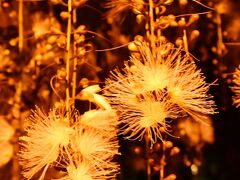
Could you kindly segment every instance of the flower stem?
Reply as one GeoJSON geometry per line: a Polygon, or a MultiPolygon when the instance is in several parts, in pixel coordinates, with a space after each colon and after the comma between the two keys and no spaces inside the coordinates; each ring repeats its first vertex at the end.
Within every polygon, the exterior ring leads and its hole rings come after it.
{"type": "Polygon", "coordinates": [[[217,13],[216,15],[217,27],[217,34],[218,38],[217,45],[217,53],[220,58],[223,54],[225,50],[225,46],[223,42],[222,27],[221,15],[217,13]]]}
{"type": "MultiPolygon", "coordinates": [[[[73,68],[72,83],[72,99],[75,100],[76,93],[76,89],[77,73],[77,58],[74,58],[73,61],[73,68]]],[[[76,7],[73,11],[73,23],[75,26],[77,22],[76,7]]],[[[74,41],[74,50],[73,52],[75,56],[76,53],[76,44],[74,41]]],[[[75,106],[75,103],[73,103],[73,106],[75,106]]]]}
{"type": "Polygon", "coordinates": [[[148,134],[145,135],[146,149],[146,153],[147,167],[147,180],[151,180],[151,167],[149,159],[149,148],[150,150],[149,142],[149,138],[148,134]]]}
{"type": "Polygon", "coordinates": [[[67,46],[66,48],[67,52],[66,69],[66,79],[67,83],[66,92],[66,109],[68,113],[67,113],[69,116],[70,104],[70,96],[69,92],[70,80],[70,61],[71,53],[70,49],[71,45],[71,37],[72,21],[71,23],[72,19],[72,0],[68,0],[68,17],[67,34],[67,46]]]}
{"type": "Polygon", "coordinates": [[[18,27],[19,39],[18,47],[20,52],[22,52],[23,48],[23,38],[24,40],[23,31],[23,0],[19,0],[18,13],[18,25],[19,23],[18,27]]]}
{"type": "Polygon", "coordinates": [[[186,29],[184,29],[183,32],[183,38],[184,48],[186,52],[187,55],[189,55],[188,41],[187,36],[186,29]]]}
{"type": "Polygon", "coordinates": [[[163,141],[162,144],[162,157],[160,159],[160,176],[159,180],[164,180],[164,175],[165,161],[165,141],[163,141]]]}
{"type": "MultiPolygon", "coordinates": [[[[13,112],[15,117],[14,124],[16,132],[14,137],[12,141],[14,142],[13,146],[14,154],[17,154],[19,151],[19,144],[17,143],[18,141],[19,135],[18,131],[20,130],[20,124],[22,124],[20,116],[21,103],[22,87],[21,77],[20,80],[16,85],[16,91],[14,99],[15,101],[14,106],[11,108],[15,111],[13,112]]],[[[24,38],[23,33],[23,0],[19,0],[18,9],[18,26],[19,40],[18,44],[19,52],[21,53],[23,49],[23,42],[24,38]]],[[[19,161],[18,156],[14,155],[12,161],[12,171],[11,169],[12,175],[12,180],[19,180],[19,169],[20,169],[19,165],[19,161]]]]}
{"type": "Polygon", "coordinates": [[[149,0],[149,10],[150,26],[150,41],[153,55],[155,58],[154,54],[155,54],[154,48],[155,50],[155,35],[154,31],[155,33],[154,22],[154,12],[153,7],[154,3],[153,5],[153,0],[149,0]]]}
{"type": "Polygon", "coordinates": [[[21,121],[20,113],[21,109],[21,104],[22,86],[22,82],[21,80],[15,85],[16,90],[14,98],[14,106],[12,107],[14,115],[15,120],[13,120],[13,124],[12,124],[15,128],[15,135],[12,140],[13,144],[14,154],[12,161],[12,180],[19,180],[19,168],[20,170],[19,163],[19,159],[16,155],[19,151],[19,142],[18,144],[19,136],[19,131],[21,131],[21,125],[24,123],[22,122],[21,121]]]}

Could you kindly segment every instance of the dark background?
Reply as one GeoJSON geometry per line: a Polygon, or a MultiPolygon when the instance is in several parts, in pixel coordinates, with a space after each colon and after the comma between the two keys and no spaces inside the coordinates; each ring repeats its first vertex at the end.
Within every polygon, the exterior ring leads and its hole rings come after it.
{"type": "MultiPolygon", "coordinates": [[[[240,135],[240,110],[232,105],[232,93],[230,88],[233,84],[231,82],[232,75],[231,74],[240,63],[239,55],[240,53],[240,45],[226,45],[226,49],[224,54],[220,55],[211,50],[216,46],[218,40],[217,33],[217,25],[214,19],[218,11],[212,11],[212,17],[208,19],[206,15],[201,15],[199,20],[188,29],[198,29],[200,33],[199,38],[190,45],[190,52],[201,61],[196,62],[206,76],[206,82],[212,82],[217,79],[217,85],[212,87],[210,91],[216,102],[218,113],[212,117],[215,137],[215,143],[203,146],[201,155],[202,165],[199,170],[199,175],[192,176],[190,168],[185,166],[181,161],[181,155],[174,159],[169,160],[173,167],[168,164],[166,172],[170,174],[176,171],[179,179],[188,180],[235,180],[239,179],[240,168],[239,164],[240,160],[240,145],[239,141],[240,135]],[[213,60],[217,60],[217,64],[213,63],[213,60]]],[[[103,6],[104,1],[98,0],[89,0],[86,5],[77,11],[78,16],[78,20],[77,24],[85,24],[88,29],[99,33],[111,41],[106,43],[98,38],[92,38],[89,35],[89,41],[92,41],[96,49],[102,49],[109,48],[121,45],[121,41],[117,38],[122,34],[126,39],[133,40],[134,36],[138,34],[144,35],[143,25],[136,24],[135,19],[135,15],[129,11],[125,14],[125,18],[122,22],[118,22],[116,26],[121,30],[114,36],[107,33],[114,27],[108,24],[104,16],[107,11],[103,6]]],[[[130,180],[141,179],[146,179],[146,174],[144,168],[144,142],[130,142],[119,137],[121,146],[120,150],[123,156],[117,158],[121,164],[121,172],[118,179],[130,180]],[[135,147],[139,147],[142,151],[141,157],[133,152],[135,147]]],[[[240,23],[240,1],[234,0],[225,1],[216,0],[212,2],[215,5],[222,3],[229,8],[227,11],[221,14],[222,24],[222,29],[225,35],[223,39],[224,43],[235,42],[240,42],[240,25],[233,24],[234,20],[239,19],[240,23]],[[232,34],[232,29],[235,29],[234,34],[232,34]]],[[[98,73],[101,82],[108,76],[110,70],[117,66],[123,66],[123,61],[128,59],[130,54],[126,48],[122,48],[108,52],[96,52],[97,65],[104,70],[98,73]],[[107,58],[117,59],[113,63],[108,63],[107,58]]],[[[38,12],[49,13],[52,9],[55,15],[62,25],[66,25],[66,21],[62,20],[58,14],[63,10],[67,10],[60,5],[51,6],[43,2],[38,2],[32,3],[26,2],[26,10],[25,15],[38,12]]],[[[190,1],[188,5],[180,8],[177,3],[169,7],[166,14],[172,13],[177,14],[200,12],[206,11],[206,9],[190,1]]],[[[0,43],[3,43],[18,35],[16,26],[12,25],[6,27],[0,26],[0,43]]],[[[168,28],[162,32],[173,43],[177,37],[181,36],[181,29],[177,28],[168,28]]],[[[0,169],[0,180],[10,179],[9,170],[12,162],[0,169]]],[[[182,143],[172,139],[178,146],[182,148],[182,153],[192,153],[182,143]]],[[[154,173],[152,179],[158,179],[158,173],[154,173]]],[[[31,107],[33,103],[26,100],[25,103],[31,107]]],[[[11,0],[13,10],[17,5],[12,1],[11,0]]],[[[209,1],[200,1],[206,4],[209,1]]]]}

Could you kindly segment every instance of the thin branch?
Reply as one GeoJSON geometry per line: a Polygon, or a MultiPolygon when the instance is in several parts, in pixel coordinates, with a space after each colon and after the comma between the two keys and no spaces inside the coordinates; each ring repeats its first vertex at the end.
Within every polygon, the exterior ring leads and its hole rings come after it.
{"type": "Polygon", "coordinates": [[[203,4],[203,3],[200,2],[196,0],[194,0],[192,1],[208,9],[215,11],[215,9],[203,4]]]}

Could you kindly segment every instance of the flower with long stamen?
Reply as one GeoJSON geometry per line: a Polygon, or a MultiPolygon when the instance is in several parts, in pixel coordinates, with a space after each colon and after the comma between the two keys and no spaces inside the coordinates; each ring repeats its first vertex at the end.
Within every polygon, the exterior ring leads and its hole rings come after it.
{"type": "Polygon", "coordinates": [[[233,82],[235,85],[231,88],[232,90],[235,94],[233,97],[233,104],[237,106],[235,107],[240,107],[240,66],[239,66],[234,73],[233,78],[233,82]]]}
{"type": "MultiPolygon", "coordinates": [[[[195,119],[199,121],[204,121],[205,114],[212,114],[215,112],[214,103],[211,99],[212,98],[208,93],[210,85],[205,82],[205,78],[188,54],[184,55],[180,48],[176,49],[171,43],[161,42],[156,43],[154,48],[150,48],[149,43],[143,42],[138,45],[140,56],[132,56],[129,63],[125,63],[125,67],[122,71],[118,70],[113,71],[111,77],[106,80],[105,95],[110,101],[113,106],[120,114],[120,121],[128,124],[124,127],[126,132],[132,131],[134,133],[129,136],[139,138],[143,136],[143,132],[139,134],[141,125],[148,125],[148,133],[151,133],[152,137],[157,137],[161,139],[159,132],[159,126],[155,126],[159,123],[153,123],[151,117],[155,116],[155,114],[151,116],[147,115],[145,120],[139,127],[139,117],[139,112],[146,112],[144,114],[157,113],[157,108],[162,112],[170,112],[170,114],[175,114],[169,118],[176,118],[177,114],[181,116],[187,113],[195,119]],[[138,100],[140,96],[149,97],[154,100],[149,101],[149,98],[138,100]]],[[[156,138],[151,138],[152,142],[156,142],[156,138]]],[[[168,113],[165,113],[165,118],[168,118],[168,113]]]]}
{"type": "Polygon", "coordinates": [[[76,125],[75,129],[74,134],[71,139],[71,148],[73,152],[76,152],[81,154],[83,158],[91,162],[97,166],[97,167],[101,167],[105,164],[109,167],[116,167],[115,163],[111,162],[114,156],[118,154],[118,142],[116,138],[116,132],[114,137],[111,133],[112,132],[108,132],[111,134],[107,135],[104,133],[97,131],[96,129],[85,127],[80,123],[76,125]]]}
{"type": "Polygon", "coordinates": [[[188,56],[182,58],[184,59],[177,58],[174,63],[173,70],[173,76],[177,78],[170,78],[172,79],[167,88],[168,94],[170,98],[173,103],[178,105],[182,110],[192,116],[195,120],[203,122],[208,124],[209,122],[204,115],[211,114],[215,114],[215,104],[213,100],[212,101],[212,96],[208,94],[210,86],[215,83],[209,84],[205,82],[205,78],[199,69],[197,69],[196,64],[192,61],[188,61],[188,56]]]}
{"type": "Polygon", "coordinates": [[[67,170],[61,180],[75,180],[84,179],[88,180],[99,179],[99,180],[106,179],[115,179],[116,176],[119,170],[119,167],[116,162],[113,161],[114,156],[118,154],[118,143],[115,132],[115,136],[109,135],[109,136],[105,133],[89,126],[86,126],[79,121],[77,121],[73,128],[73,132],[71,137],[69,146],[65,148],[65,152],[63,157],[63,161],[59,163],[67,170]]]}
{"type": "MultiPolygon", "coordinates": [[[[170,48],[172,47],[170,43],[163,43],[156,46],[156,55],[154,58],[151,50],[147,43],[142,43],[139,47],[141,58],[134,56],[132,56],[129,63],[125,63],[125,67],[121,72],[117,69],[112,72],[112,77],[106,80],[106,88],[105,95],[108,97],[112,97],[116,100],[124,101],[124,99],[129,102],[130,100],[135,99],[135,96],[141,94],[152,91],[163,91],[171,82],[171,78],[173,78],[173,74],[178,72],[173,72],[172,65],[177,52],[178,54],[180,50],[176,50],[176,52],[170,52],[170,48]]],[[[114,103],[113,101],[110,102],[114,103]]]]}
{"type": "Polygon", "coordinates": [[[122,107],[117,107],[121,110],[120,121],[125,125],[121,129],[122,134],[127,136],[128,139],[136,139],[140,140],[147,134],[152,145],[154,143],[159,139],[163,140],[162,139],[162,133],[169,133],[169,119],[173,119],[177,118],[179,113],[179,109],[167,100],[163,98],[159,98],[159,95],[153,95],[150,93],[139,96],[139,102],[134,104],[128,105],[119,105],[122,107]]]}
{"type": "Polygon", "coordinates": [[[63,174],[66,174],[62,177],[58,179],[60,180],[102,180],[115,179],[116,177],[116,169],[112,168],[110,168],[100,169],[93,164],[93,163],[82,158],[81,154],[76,154],[73,156],[68,156],[67,160],[69,161],[64,165],[64,168],[65,166],[67,171],[63,174]]]}
{"type": "Polygon", "coordinates": [[[19,154],[20,158],[20,162],[23,168],[23,174],[25,178],[31,179],[37,173],[42,170],[43,170],[39,179],[41,180],[45,178],[44,177],[49,166],[56,162],[59,156],[63,150],[63,148],[68,146],[70,140],[70,136],[72,132],[72,128],[69,127],[69,122],[66,121],[66,116],[58,109],[54,109],[50,111],[47,115],[42,112],[38,107],[33,115],[29,118],[26,127],[26,135],[20,138],[22,147],[19,154]]]}

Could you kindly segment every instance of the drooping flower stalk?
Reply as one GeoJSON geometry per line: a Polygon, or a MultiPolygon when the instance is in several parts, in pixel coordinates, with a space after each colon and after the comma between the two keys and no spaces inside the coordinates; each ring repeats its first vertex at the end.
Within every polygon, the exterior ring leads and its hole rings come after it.
{"type": "Polygon", "coordinates": [[[189,55],[188,41],[186,29],[184,29],[183,32],[183,38],[184,48],[186,52],[187,55],[189,55]]]}
{"type": "Polygon", "coordinates": [[[155,47],[155,40],[156,36],[155,35],[154,20],[154,12],[153,7],[154,5],[153,0],[149,0],[149,17],[150,33],[150,37],[151,47],[153,51],[151,52],[153,52],[153,56],[155,56],[155,49],[154,51],[155,47]]]}
{"type": "Polygon", "coordinates": [[[217,52],[218,56],[222,57],[221,56],[226,52],[226,48],[224,43],[223,42],[223,35],[222,24],[221,15],[218,13],[216,13],[216,16],[217,30],[218,39],[217,44],[217,52]]]}
{"type": "Polygon", "coordinates": [[[164,180],[165,165],[166,164],[165,159],[166,158],[165,151],[165,141],[163,141],[161,145],[163,146],[161,146],[162,148],[162,155],[160,159],[160,164],[159,162],[160,166],[160,171],[158,172],[160,172],[159,176],[159,180],[164,180]]]}
{"type": "MultiPolygon", "coordinates": [[[[18,130],[20,130],[20,125],[22,122],[20,115],[21,111],[21,105],[20,107],[21,102],[22,90],[22,82],[21,80],[17,83],[16,88],[16,90],[14,100],[15,98],[15,103],[13,107],[15,115],[16,120],[18,120],[19,121],[16,128],[18,130]]],[[[19,165],[19,161],[18,156],[13,156],[13,165],[12,170],[13,176],[13,180],[19,180],[19,169],[20,169],[19,165]]],[[[17,153],[19,150],[19,145],[20,144],[16,143],[14,145],[14,153],[17,153]]],[[[14,137],[14,141],[17,142],[19,137],[20,136],[15,135],[14,137]]]]}
{"type": "Polygon", "coordinates": [[[68,0],[68,15],[67,32],[67,44],[66,48],[67,52],[66,67],[66,79],[67,83],[66,90],[66,106],[67,112],[69,115],[68,111],[70,110],[70,83],[71,85],[70,80],[70,65],[71,51],[70,46],[71,48],[71,39],[72,23],[72,0],[68,0]]]}
{"type": "MultiPolygon", "coordinates": [[[[19,0],[18,5],[18,49],[21,54],[23,50],[24,41],[24,37],[23,22],[23,0],[19,0]]],[[[20,79],[16,86],[15,99],[15,103],[13,108],[16,112],[14,113],[19,114],[15,116],[16,120],[20,121],[16,128],[18,130],[19,130],[21,122],[20,115],[20,111],[21,107],[20,106],[21,102],[22,88],[22,78],[20,78],[20,79]]],[[[19,170],[20,172],[19,161],[18,156],[13,156],[13,160],[12,171],[13,176],[12,179],[15,180],[19,180],[19,170]]],[[[20,144],[16,143],[14,145],[14,154],[18,152],[19,150],[19,145],[20,144]]],[[[14,136],[14,141],[17,142],[18,140],[18,135],[14,136]]]]}
{"type": "MultiPolygon", "coordinates": [[[[72,86],[72,98],[74,102],[75,100],[76,92],[77,76],[77,63],[78,59],[75,57],[74,57],[73,62],[73,68],[72,83],[71,82],[72,86]]],[[[77,22],[77,10],[75,7],[73,10],[73,25],[75,26],[77,22]]],[[[77,45],[75,41],[74,40],[73,51],[73,55],[75,56],[76,54],[76,47],[77,45]]],[[[73,107],[75,107],[75,103],[73,103],[73,107]]]]}
{"type": "Polygon", "coordinates": [[[150,156],[149,153],[150,155],[149,149],[150,151],[150,144],[149,140],[148,133],[145,134],[145,138],[146,148],[145,146],[146,150],[146,154],[147,166],[147,180],[151,180],[151,166],[149,156],[150,156]]]}

